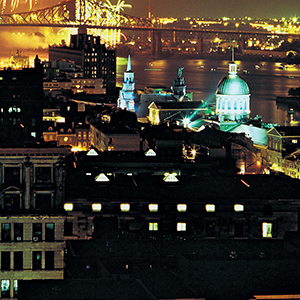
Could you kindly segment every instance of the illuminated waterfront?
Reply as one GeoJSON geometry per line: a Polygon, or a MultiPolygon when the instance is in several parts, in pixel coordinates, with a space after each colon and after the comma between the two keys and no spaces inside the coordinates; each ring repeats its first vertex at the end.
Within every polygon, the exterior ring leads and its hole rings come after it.
{"type": "MultiPolygon", "coordinates": [[[[169,87],[173,84],[173,81],[177,75],[178,67],[180,66],[184,67],[183,74],[188,92],[193,92],[193,100],[199,100],[203,99],[209,103],[215,102],[215,93],[218,82],[228,73],[228,66],[229,60],[213,60],[173,58],[158,60],[142,57],[132,57],[132,70],[135,74],[136,89],[143,90],[145,86],[158,85],[169,87]]],[[[295,88],[300,86],[300,67],[296,66],[290,67],[285,70],[280,69],[280,63],[273,62],[251,61],[236,61],[239,69],[238,75],[245,79],[249,86],[251,95],[251,117],[261,115],[264,122],[270,122],[277,123],[281,125],[288,125],[288,112],[290,108],[296,109],[296,107],[281,106],[277,106],[276,101],[276,96],[287,96],[289,88],[295,88]],[[244,74],[242,70],[247,70],[250,74],[244,74]]],[[[123,73],[126,67],[127,58],[118,58],[117,65],[117,85],[121,87],[123,78],[123,73]]]]}

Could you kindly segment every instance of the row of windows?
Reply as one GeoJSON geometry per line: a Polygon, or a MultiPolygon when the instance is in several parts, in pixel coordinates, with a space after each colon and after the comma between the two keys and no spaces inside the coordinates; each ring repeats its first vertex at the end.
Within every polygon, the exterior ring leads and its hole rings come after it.
{"type": "MultiPolygon", "coordinates": [[[[265,238],[272,238],[272,223],[264,222],[262,224],[262,237],[265,238]]],[[[213,222],[208,222],[206,228],[207,226],[206,231],[208,236],[214,236],[214,231],[215,223],[213,222]]],[[[235,225],[235,236],[242,237],[243,235],[243,226],[240,222],[235,225]]],[[[176,227],[176,229],[178,232],[187,230],[187,224],[184,222],[177,222],[176,227]]],[[[158,222],[149,222],[149,231],[157,231],[159,230],[159,226],[158,222]]]]}
{"type": "MultiPolygon", "coordinates": [[[[23,223],[12,223],[14,224],[6,223],[2,223],[1,226],[1,241],[4,242],[9,242],[13,240],[16,241],[23,241],[24,232],[23,227],[23,223]]],[[[45,227],[43,229],[43,224],[41,223],[35,223],[33,224],[32,225],[32,240],[36,242],[38,241],[42,241],[43,239],[43,231],[45,231],[45,238],[44,236],[45,241],[50,241],[48,242],[54,241],[55,235],[55,227],[54,223],[45,223],[45,227]]]]}
{"type": "MultiPolygon", "coordinates": [[[[229,110],[231,110],[233,106],[234,111],[238,109],[238,103],[235,101],[232,106],[232,104],[233,103],[229,100],[226,105],[225,101],[222,101],[222,106],[222,110],[225,110],[225,108],[229,110]]],[[[239,109],[241,110],[243,110],[243,105],[244,103],[244,110],[247,110],[247,102],[243,103],[244,102],[240,101],[239,105],[239,109]]],[[[218,105],[218,109],[220,109],[220,103],[221,101],[219,101],[218,105]]]]}
{"type": "MultiPolygon", "coordinates": [[[[96,212],[100,212],[102,209],[102,204],[98,203],[93,203],[92,206],[92,211],[96,212]]],[[[130,211],[130,204],[128,203],[124,203],[120,204],[120,210],[124,212],[126,212],[130,211]]],[[[149,212],[158,212],[158,204],[153,203],[148,205],[149,212]]],[[[215,212],[215,204],[206,204],[204,209],[208,212],[215,212]]],[[[233,207],[234,211],[239,212],[243,212],[244,210],[244,205],[240,204],[235,204],[233,207]]],[[[177,207],[177,211],[180,212],[186,212],[187,210],[187,205],[185,204],[178,204],[177,207]]],[[[75,208],[74,207],[73,203],[65,203],[64,206],[65,211],[71,211],[75,208]]]]}
{"type": "MultiPolygon", "coordinates": [[[[23,270],[23,252],[21,251],[14,251],[13,254],[13,261],[11,261],[11,252],[7,251],[3,251],[2,253],[1,251],[1,271],[18,270],[23,270]],[[11,263],[13,262],[13,268],[11,264],[11,263]]],[[[32,251],[32,270],[41,270],[42,268],[42,255],[44,255],[44,269],[49,270],[53,270],[54,268],[54,251],[32,251]]]]}
{"type": "MultiPolygon", "coordinates": [[[[21,194],[15,193],[10,194],[8,193],[4,195],[3,203],[3,207],[4,209],[9,211],[13,210],[17,211],[21,209],[24,207],[24,203],[22,203],[21,199],[25,200],[23,199],[21,194]]],[[[41,210],[52,209],[53,203],[52,198],[52,194],[50,193],[34,193],[34,200],[33,207],[34,209],[41,210]]]]}
{"type": "MultiPolygon", "coordinates": [[[[21,168],[19,167],[5,167],[4,170],[4,183],[7,184],[13,184],[20,183],[21,181],[21,168]]],[[[52,168],[50,167],[35,167],[34,172],[35,170],[35,182],[38,183],[51,183],[52,181],[52,168]]]]}
{"type": "MultiPolygon", "coordinates": [[[[10,284],[10,280],[1,280],[1,298],[10,298],[10,288],[11,290],[10,284]]],[[[13,297],[17,297],[18,295],[18,280],[14,280],[13,283],[13,297]]]]}

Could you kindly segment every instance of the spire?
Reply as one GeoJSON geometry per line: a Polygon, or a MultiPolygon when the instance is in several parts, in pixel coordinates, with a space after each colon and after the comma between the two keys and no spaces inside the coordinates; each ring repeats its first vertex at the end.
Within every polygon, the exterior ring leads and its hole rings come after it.
{"type": "Polygon", "coordinates": [[[232,61],[233,62],[229,63],[229,74],[234,75],[238,74],[237,73],[237,65],[234,61],[234,46],[232,46],[232,61]]]}
{"type": "Polygon", "coordinates": [[[130,72],[131,70],[131,61],[130,54],[128,57],[127,70],[125,71],[130,72]]]}

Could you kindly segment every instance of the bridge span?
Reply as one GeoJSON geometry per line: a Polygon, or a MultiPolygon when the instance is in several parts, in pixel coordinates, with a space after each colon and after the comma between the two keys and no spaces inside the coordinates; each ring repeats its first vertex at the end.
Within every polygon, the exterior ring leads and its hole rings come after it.
{"type": "MultiPolygon", "coordinates": [[[[102,31],[111,32],[115,35],[120,35],[111,42],[104,38],[110,46],[114,46],[118,44],[121,32],[127,34],[131,32],[146,32],[151,34],[151,49],[152,55],[158,55],[162,53],[163,42],[173,42],[185,40],[191,40],[196,41],[197,52],[203,52],[203,45],[205,40],[213,40],[217,37],[221,40],[232,41],[236,41],[241,49],[243,49],[247,40],[252,39],[258,39],[264,42],[275,33],[264,31],[222,30],[187,28],[166,28],[155,27],[151,21],[147,18],[138,18],[122,13],[113,6],[107,5],[90,0],[65,0],[54,6],[30,12],[5,14],[0,14],[0,27],[43,27],[76,28],[83,27],[96,30],[101,35],[102,31]]],[[[294,34],[277,34],[275,35],[285,40],[298,38],[300,35],[294,34]]]]}

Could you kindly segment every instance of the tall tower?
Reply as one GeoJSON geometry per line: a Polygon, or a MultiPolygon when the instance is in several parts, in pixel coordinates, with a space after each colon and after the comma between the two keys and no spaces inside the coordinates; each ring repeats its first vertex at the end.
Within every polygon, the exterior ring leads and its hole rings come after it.
{"type": "Polygon", "coordinates": [[[129,111],[135,112],[135,104],[136,94],[134,78],[134,73],[131,69],[131,59],[129,54],[127,65],[127,69],[124,73],[124,78],[122,91],[121,89],[118,100],[118,107],[122,109],[125,109],[129,111]]]}
{"type": "Polygon", "coordinates": [[[176,99],[179,102],[187,100],[186,93],[186,87],[184,79],[182,75],[183,67],[179,67],[178,72],[178,77],[174,80],[173,85],[171,88],[173,92],[173,95],[176,99]]]}

